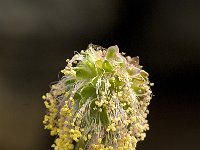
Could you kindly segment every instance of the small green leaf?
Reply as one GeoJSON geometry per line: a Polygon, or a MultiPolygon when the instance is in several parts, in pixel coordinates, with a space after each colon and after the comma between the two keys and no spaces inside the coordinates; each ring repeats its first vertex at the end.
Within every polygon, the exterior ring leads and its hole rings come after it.
{"type": "Polygon", "coordinates": [[[80,63],[77,67],[73,67],[75,68],[74,70],[76,71],[76,75],[77,79],[89,79],[95,77],[97,73],[96,70],[95,65],[89,61],[87,61],[83,62],[81,65],[80,63]]]}
{"type": "Polygon", "coordinates": [[[88,99],[88,98],[93,97],[94,97],[95,94],[96,96],[96,90],[92,84],[90,83],[88,84],[82,89],[80,93],[82,98],[81,101],[81,105],[85,103],[88,99]]]}
{"type": "Polygon", "coordinates": [[[95,94],[96,90],[95,89],[91,83],[88,84],[82,89],[80,93],[81,95],[81,97],[88,99],[90,97],[95,94]]]}
{"type": "Polygon", "coordinates": [[[116,55],[119,51],[119,50],[118,46],[111,46],[110,48],[109,46],[106,56],[106,58],[109,59],[116,57],[116,55]]]}
{"type": "Polygon", "coordinates": [[[139,79],[141,78],[133,78],[132,81],[132,85],[135,86],[139,86],[143,84],[144,82],[143,78],[139,79]]]}
{"type": "MultiPolygon", "coordinates": [[[[96,119],[98,118],[98,110],[97,110],[93,108],[97,108],[97,104],[96,106],[95,101],[98,99],[96,98],[94,99],[93,99],[90,105],[90,120],[91,122],[93,118],[97,118],[96,119]]],[[[97,120],[97,121],[98,121],[99,120],[97,120]]]]}
{"type": "Polygon", "coordinates": [[[107,113],[106,108],[102,108],[102,113],[101,111],[100,116],[101,122],[102,122],[104,126],[108,126],[110,123],[110,121],[107,113]]]}
{"type": "Polygon", "coordinates": [[[74,78],[70,78],[66,80],[66,84],[68,85],[74,83],[76,80],[74,78]]]}
{"type": "Polygon", "coordinates": [[[143,94],[147,91],[146,90],[137,86],[132,85],[131,87],[134,91],[136,94],[141,95],[139,94],[143,94]]]}
{"type": "Polygon", "coordinates": [[[148,76],[150,75],[146,72],[147,71],[141,70],[141,72],[140,72],[142,77],[146,80],[148,80],[148,76]]]}
{"type": "Polygon", "coordinates": [[[103,68],[97,68],[97,72],[99,75],[105,72],[103,68]]]}
{"type": "Polygon", "coordinates": [[[96,87],[96,84],[99,77],[98,76],[94,77],[91,81],[91,85],[92,83],[93,87],[96,87]]]}
{"type": "Polygon", "coordinates": [[[81,95],[80,94],[76,92],[74,96],[75,101],[76,100],[80,100],[81,99],[81,95]]]}
{"type": "Polygon", "coordinates": [[[74,109],[77,110],[79,109],[79,104],[81,100],[81,95],[77,92],[76,92],[73,98],[74,98],[75,102],[74,105],[74,109]]]}
{"type": "Polygon", "coordinates": [[[84,79],[90,79],[92,77],[92,73],[88,70],[85,68],[79,68],[79,67],[75,69],[76,73],[76,75],[77,79],[81,79],[79,80],[84,79]]]}
{"type": "Polygon", "coordinates": [[[133,80],[132,78],[132,83],[131,87],[134,91],[136,94],[143,94],[147,91],[145,89],[141,87],[144,83],[144,79],[143,78],[139,79],[141,78],[134,78],[133,80]]]}
{"type": "Polygon", "coordinates": [[[105,60],[102,65],[103,69],[107,72],[111,72],[113,69],[113,67],[108,60],[105,60]]]}
{"type": "Polygon", "coordinates": [[[102,66],[103,61],[101,60],[97,60],[95,63],[95,64],[97,68],[101,68],[102,66]]]}

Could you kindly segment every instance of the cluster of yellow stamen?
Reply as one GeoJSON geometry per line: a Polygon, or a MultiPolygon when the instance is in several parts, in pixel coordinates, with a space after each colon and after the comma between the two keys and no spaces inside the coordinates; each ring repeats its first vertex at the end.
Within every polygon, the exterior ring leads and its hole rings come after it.
{"type": "Polygon", "coordinates": [[[56,135],[57,137],[54,144],[52,146],[56,150],[135,150],[137,142],[143,140],[146,136],[145,131],[149,129],[148,121],[146,120],[148,112],[147,107],[149,105],[152,95],[148,78],[148,73],[143,70],[138,61],[138,57],[131,58],[130,56],[125,57],[123,53],[119,53],[118,46],[112,46],[107,49],[94,45],[89,45],[88,49],[77,54],[70,60],[67,60],[67,66],[61,72],[65,74],[60,81],[52,85],[50,92],[43,96],[44,102],[47,109],[47,113],[44,118],[45,129],[51,130],[51,134],[52,136],[56,135]]]}

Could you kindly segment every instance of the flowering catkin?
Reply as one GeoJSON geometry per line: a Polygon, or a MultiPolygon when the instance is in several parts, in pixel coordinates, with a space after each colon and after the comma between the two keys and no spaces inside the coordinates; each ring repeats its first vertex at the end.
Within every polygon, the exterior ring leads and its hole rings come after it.
{"type": "Polygon", "coordinates": [[[51,86],[50,92],[43,96],[44,101],[47,111],[43,121],[45,128],[51,130],[51,135],[56,137],[55,142],[52,146],[56,150],[135,150],[137,142],[143,140],[146,136],[145,131],[149,129],[148,121],[146,120],[148,112],[147,107],[149,104],[152,97],[148,75],[139,64],[139,58],[137,57],[124,56],[124,53],[119,53],[119,50],[117,46],[112,46],[106,49],[96,45],[90,44],[87,49],[75,54],[71,60],[67,60],[67,66],[61,71],[64,75],[61,80],[51,86]]]}

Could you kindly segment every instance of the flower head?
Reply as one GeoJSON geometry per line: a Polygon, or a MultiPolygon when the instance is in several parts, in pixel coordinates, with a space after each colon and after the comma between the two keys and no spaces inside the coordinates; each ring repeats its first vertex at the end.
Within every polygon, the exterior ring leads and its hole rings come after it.
{"type": "Polygon", "coordinates": [[[148,113],[147,106],[149,105],[152,95],[150,84],[148,77],[148,73],[143,70],[139,63],[139,58],[137,57],[124,56],[124,53],[120,53],[117,46],[112,46],[106,49],[96,45],[90,44],[87,49],[73,56],[72,60],[67,60],[67,66],[61,71],[64,75],[62,79],[52,86],[50,92],[43,96],[44,102],[47,109],[47,113],[44,118],[45,128],[51,130],[51,135],[57,135],[55,142],[52,146],[57,150],[71,150],[76,149],[93,150],[97,149],[104,150],[135,150],[137,142],[143,140],[146,136],[145,131],[149,129],[149,126],[146,119],[148,113]]]}

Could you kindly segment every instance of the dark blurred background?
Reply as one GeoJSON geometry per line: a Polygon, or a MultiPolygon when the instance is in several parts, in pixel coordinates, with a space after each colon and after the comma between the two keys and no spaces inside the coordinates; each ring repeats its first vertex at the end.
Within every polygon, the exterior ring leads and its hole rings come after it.
{"type": "Polygon", "coordinates": [[[199,150],[200,128],[200,92],[199,88],[200,66],[200,0],[169,0],[167,1],[155,0],[73,0],[0,0],[0,150],[49,150],[53,140],[50,136],[48,131],[44,130],[42,122],[45,110],[41,96],[45,93],[49,91],[49,84],[54,81],[58,80],[58,72],[65,67],[65,60],[72,57],[75,51],[79,51],[86,48],[89,43],[93,43],[107,47],[118,44],[120,50],[132,56],[140,56],[140,64],[144,66],[144,69],[150,73],[150,80],[156,84],[153,88],[154,96],[150,106],[150,113],[148,117],[151,129],[147,133],[147,137],[144,142],[138,143],[138,150],[199,150]]]}

